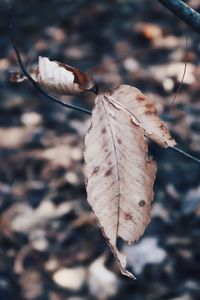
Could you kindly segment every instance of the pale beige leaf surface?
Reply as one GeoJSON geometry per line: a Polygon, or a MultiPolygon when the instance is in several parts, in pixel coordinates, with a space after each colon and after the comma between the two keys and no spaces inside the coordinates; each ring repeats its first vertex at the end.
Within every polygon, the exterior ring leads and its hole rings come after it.
{"type": "Polygon", "coordinates": [[[95,109],[93,109],[91,126],[86,136],[85,143],[85,151],[84,155],[85,161],[85,171],[88,201],[92,208],[97,218],[103,233],[107,240],[110,247],[120,264],[122,273],[130,277],[134,277],[126,268],[126,257],[118,251],[116,243],[118,236],[129,243],[137,241],[150,221],[151,208],[151,204],[153,197],[153,185],[156,173],[156,164],[148,156],[148,151],[141,128],[133,123],[127,114],[122,110],[117,109],[107,100],[102,93],[96,99],[95,109]]]}
{"type": "MultiPolygon", "coordinates": [[[[73,95],[82,93],[93,88],[94,86],[94,81],[91,76],[86,73],[81,72],[78,68],[70,67],[72,66],[55,61],[51,61],[46,57],[39,57],[38,67],[31,74],[32,78],[42,86],[46,90],[57,94],[64,95],[73,95]]],[[[27,78],[25,77],[20,78],[19,74],[20,73],[16,72],[11,75],[11,81],[20,82],[27,78]]]]}
{"type": "Polygon", "coordinates": [[[68,66],[70,65],[60,63],[56,61],[51,61],[45,57],[39,57],[39,62],[37,78],[39,83],[46,89],[52,92],[59,94],[78,94],[82,93],[86,90],[90,89],[94,86],[94,82],[92,78],[87,74],[80,71],[79,69],[68,66]]]}
{"type": "Polygon", "coordinates": [[[145,136],[159,144],[160,146],[165,147],[174,146],[176,143],[174,139],[171,136],[166,126],[160,118],[158,117],[157,112],[155,107],[146,97],[140,90],[132,86],[128,85],[122,85],[112,91],[105,94],[106,98],[111,102],[119,109],[126,111],[131,117],[134,123],[142,128],[145,136]]]}

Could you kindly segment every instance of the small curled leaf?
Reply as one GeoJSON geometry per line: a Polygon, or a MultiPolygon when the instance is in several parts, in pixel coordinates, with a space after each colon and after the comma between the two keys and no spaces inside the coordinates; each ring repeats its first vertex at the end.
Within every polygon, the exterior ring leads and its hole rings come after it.
{"type": "Polygon", "coordinates": [[[79,69],[71,67],[69,65],[57,62],[58,61],[51,61],[45,57],[39,57],[39,64],[37,77],[38,81],[46,90],[59,94],[69,94],[67,95],[79,94],[91,89],[94,85],[93,79],[87,74],[80,71],[79,69]]]}
{"type": "MultiPolygon", "coordinates": [[[[50,92],[61,95],[72,95],[79,94],[92,89],[95,85],[93,78],[89,74],[82,72],[77,68],[72,67],[66,64],[55,61],[51,61],[46,57],[39,57],[39,61],[38,66],[31,75],[34,80],[38,83],[45,89],[50,92]]],[[[16,72],[11,75],[11,81],[16,82],[20,82],[27,78],[24,77],[20,78],[19,73],[16,72]]]]}

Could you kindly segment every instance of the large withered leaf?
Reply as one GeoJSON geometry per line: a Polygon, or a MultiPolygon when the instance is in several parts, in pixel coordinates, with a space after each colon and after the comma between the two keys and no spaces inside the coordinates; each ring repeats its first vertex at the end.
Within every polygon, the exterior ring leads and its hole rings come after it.
{"type": "Polygon", "coordinates": [[[176,143],[170,134],[168,130],[161,119],[158,117],[157,112],[155,107],[146,97],[140,90],[132,86],[128,85],[122,85],[112,91],[105,94],[105,97],[118,108],[123,110],[131,116],[133,122],[137,125],[141,127],[143,131],[145,136],[146,136],[157,143],[161,146],[164,147],[174,146],[176,143]]]}
{"type": "MultiPolygon", "coordinates": [[[[62,95],[70,95],[79,94],[91,89],[94,87],[94,81],[91,76],[86,73],[82,72],[77,68],[72,67],[66,64],[61,63],[56,61],[51,61],[45,57],[39,57],[39,61],[38,66],[31,74],[34,80],[38,82],[42,87],[48,91],[58,94],[62,95]]],[[[20,78],[19,73],[12,73],[11,80],[16,82],[20,82],[26,79],[26,77],[20,78]]]]}
{"type": "Polygon", "coordinates": [[[122,273],[130,277],[134,277],[126,268],[126,257],[118,251],[116,243],[118,236],[129,243],[137,241],[150,221],[151,203],[153,196],[153,185],[156,173],[156,165],[154,161],[148,157],[148,151],[141,128],[133,123],[124,111],[117,109],[107,100],[102,93],[96,99],[95,105],[92,114],[91,126],[85,138],[85,150],[84,154],[85,162],[85,172],[88,200],[98,220],[103,233],[107,240],[110,247],[120,264],[122,273]]]}

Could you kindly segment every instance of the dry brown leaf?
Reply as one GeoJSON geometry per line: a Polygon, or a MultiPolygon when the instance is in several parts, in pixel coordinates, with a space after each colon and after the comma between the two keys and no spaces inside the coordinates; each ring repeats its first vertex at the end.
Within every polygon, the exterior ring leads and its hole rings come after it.
{"type": "MultiPolygon", "coordinates": [[[[31,75],[35,81],[36,81],[45,89],[51,92],[62,95],[70,95],[79,94],[92,89],[94,86],[94,81],[91,76],[86,73],[81,72],[78,68],[75,68],[65,64],[55,61],[51,61],[45,57],[39,57],[39,63],[37,68],[31,75]]],[[[11,81],[16,82],[20,82],[26,79],[25,77],[20,78],[19,74],[20,73],[16,72],[11,75],[11,81]]]]}
{"type": "Polygon", "coordinates": [[[119,109],[123,110],[131,116],[132,121],[143,129],[145,136],[159,144],[160,146],[165,147],[174,146],[176,143],[174,139],[171,136],[163,121],[157,116],[157,112],[155,107],[146,97],[140,90],[132,86],[126,85],[122,85],[110,92],[107,92],[105,95],[108,101],[109,101],[119,109]]]}
{"type": "Polygon", "coordinates": [[[156,173],[156,163],[148,157],[148,151],[141,128],[133,123],[127,114],[122,110],[117,109],[106,99],[105,95],[101,94],[96,98],[95,108],[93,109],[91,126],[86,136],[85,143],[85,171],[88,199],[88,201],[98,219],[101,229],[107,240],[110,247],[120,264],[122,273],[132,278],[135,277],[126,268],[126,257],[117,249],[117,240],[119,237],[130,243],[137,241],[150,221],[151,206],[151,202],[153,198],[153,185],[156,173]]]}

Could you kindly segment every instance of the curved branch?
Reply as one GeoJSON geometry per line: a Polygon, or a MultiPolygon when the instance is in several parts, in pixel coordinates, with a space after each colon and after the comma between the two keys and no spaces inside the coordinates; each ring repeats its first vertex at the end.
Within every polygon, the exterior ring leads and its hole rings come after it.
{"type": "Polygon", "coordinates": [[[189,26],[199,33],[200,33],[200,14],[182,1],[180,0],[157,0],[175,15],[189,26]]]}

